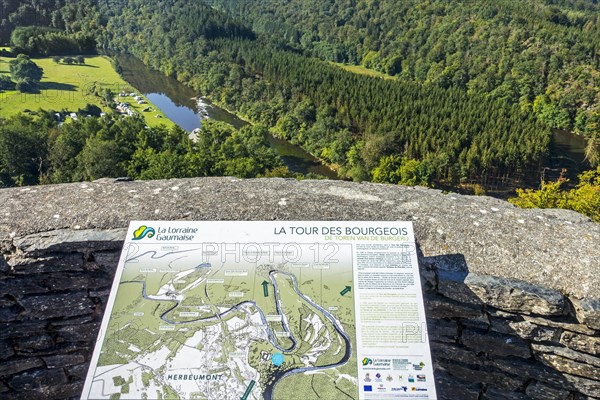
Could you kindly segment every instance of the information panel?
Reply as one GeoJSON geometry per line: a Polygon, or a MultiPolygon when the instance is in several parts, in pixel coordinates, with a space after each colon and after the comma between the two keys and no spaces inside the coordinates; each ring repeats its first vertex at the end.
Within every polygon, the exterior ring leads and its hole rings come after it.
{"type": "Polygon", "coordinates": [[[335,399],[436,399],[412,224],[408,222],[296,222],[282,221],[260,222],[199,222],[139,221],[130,224],[83,392],[82,398],[247,400],[252,399],[280,400],[335,399]]]}

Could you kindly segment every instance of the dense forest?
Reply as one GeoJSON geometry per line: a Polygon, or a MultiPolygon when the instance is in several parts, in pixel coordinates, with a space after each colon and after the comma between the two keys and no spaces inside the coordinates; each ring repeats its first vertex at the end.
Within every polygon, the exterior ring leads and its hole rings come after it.
{"type": "Polygon", "coordinates": [[[84,118],[60,125],[52,112],[32,112],[30,116],[22,114],[0,121],[0,187],[7,186],[70,182],[111,177],[127,176],[134,179],[163,179],[175,177],[224,176],[254,177],[263,175],[286,174],[281,161],[268,146],[263,127],[245,127],[238,131],[226,124],[212,121],[205,123],[197,143],[190,140],[187,132],[177,127],[171,129],[146,127],[142,118],[124,118],[109,115],[99,118],[84,118]]]}
{"type": "Polygon", "coordinates": [[[338,166],[341,174],[359,180],[372,179],[374,175],[387,182],[401,182],[390,169],[397,167],[388,156],[401,156],[401,160],[418,162],[418,182],[425,184],[439,182],[454,184],[464,181],[483,182],[520,177],[527,169],[538,165],[548,150],[549,132],[533,115],[508,102],[466,92],[458,88],[444,88],[397,80],[391,81],[350,73],[325,62],[298,54],[266,38],[255,38],[244,28],[210,29],[214,24],[193,21],[221,20],[224,15],[202,4],[183,1],[151,2],[135,0],[114,10],[108,2],[100,2],[100,11],[108,15],[106,28],[98,33],[98,43],[101,48],[131,52],[151,66],[188,84],[221,104],[271,128],[272,133],[298,144],[331,164],[338,166]]]}
{"type": "Polygon", "coordinates": [[[54,28],[67,34],[86,31],[96,28],[101,22],[97,13],[94,0],[25,0],[21,1],[5,0],[0,0],[0,45],[8,45],[13,31],[17,27],[33,26],[54,28]]]}
{"type": "Polygon", "coordinates": [[[12,42],[41,44],[24,52],[49,54],[41,50],[58,28],[67,39],[94,37],[99,51],[131,53],[152,67],[178,79],[219,104],[242,115],[270,133],[300,145],[337,169],[342,177],[380,182],[450,186],[477,184],[489,187],[518,184],[524,176],[534,174],[549,152],[550,128],[573,129],[593,137],[598,136],[599,72],[600,54],[598,5],[590,1],[565,1],[556,6],[544,0],[490,2],[481,0],[467,2],[375,0],[363,3],[352,0],[306,1],[245,1],[211,0],[209,6],[202,1],[166,0],[133,0],[126,2],[109,0],[63,1],[28,0],[2,14],[11,16],[0,23],[15,28],[22,24],[28,11],[40,16],[38,25],[52,29],[13,28],[12,42]],[[395,76],[390,80],[352,73],[334,65],[330,61],[357,64],[395,76]]]}
{"type": "Polygon", "coordinates": [[[591,136],[598,133],[600,105],[600,7],[596,1],[586,0],[545,1],[541,0],[460,1],[430,0],[375,0],[366,2],[353,0],[293,0],[289,1],[257,0],[211,0],[211,4],[248,22],[256,32],[278,38],[281,42],[306,54],[326,60],[361,65],[407,80],[436,85],[444,88],[453,87],[518,104],[523,109],[534,113],[545,123],[554,128],[574,130],[591,136]]]}

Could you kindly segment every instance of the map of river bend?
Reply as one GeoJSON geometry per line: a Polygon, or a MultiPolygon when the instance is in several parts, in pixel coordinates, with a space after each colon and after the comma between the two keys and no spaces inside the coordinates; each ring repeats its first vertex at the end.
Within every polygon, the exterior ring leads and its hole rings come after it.
{"type": "Polygon", "coordinates": [[[89,391],[82,396],[91,398],[178,399],[264,399],[269,400],[318,399],[358,399],[358,391],[351,244],[307,244],[239,243],[158,245],[128,242],[121,260],[122,272],[112,310],[95,370],[88,372],[89,391]]]}

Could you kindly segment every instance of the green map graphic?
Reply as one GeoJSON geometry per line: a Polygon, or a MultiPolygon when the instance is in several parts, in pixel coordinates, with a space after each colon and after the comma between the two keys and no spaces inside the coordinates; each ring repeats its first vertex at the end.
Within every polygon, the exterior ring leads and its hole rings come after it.
{"type": "Polygon", "coordinates": [[[318,399],[358,399],[358,392],[351,245],[297,244],[279,250],[271,244],[222,244],[220,248],[195,245],[163,246],[159,252],[156,244],[128,244],[115,302],[89,394],[90,398],[195,399],[265,399],[269,400],[318,399]]]}

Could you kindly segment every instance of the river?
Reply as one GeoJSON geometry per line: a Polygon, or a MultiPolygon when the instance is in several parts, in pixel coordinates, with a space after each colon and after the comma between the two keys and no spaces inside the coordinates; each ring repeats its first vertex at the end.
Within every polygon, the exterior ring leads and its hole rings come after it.
{"type": "MultiPolygon", "coordinates": [[[[138,59],[130,55],[119,54],[114,57],[121,69],[121,75],[129,84],[142,93],[172,121],[189,132],[201,126],[202,119],[207,118],[225,122],[239,129],[248,123],[235,115],[213,104],[208,99],[202,99],[205,113],[198,109],[196,98],[198,94],[190,88],[156,70],[151,69],[138,59]]],[[[587,143],[585,138],[568,131],[553,130],[550,148],[550,155],[538,172],[529,171],[519,186],[537,188],[541,179],[548,181],[557,180],[562,170],[566,169],[565,177],[571,180],[570,185],[576,183],[577,174],[591,167],[585,160],[585,148],[587,143]]],[[[269,144],[282,159],[290,171],[304,174],[313,173],[332,179],[339,179],[336,173],[300,147],[285,140],[268,135],[267,139],[269,144]]],[[[490,195],[503,198],[514,196],[514,187],[509,186],[497,191],[490,191],[490,195]]]]}
{"type": "MultiPolygon", "coordinates": [[[[183,129],[189,132],[200,127],[203,119],[208,118],[228,123],[238,129],[249,124],[235,115],[213,104],[209,100],[202,98],[204,111],[198,109],[196,98],[198,94],[192,89],[158,71],[151,69],[138,59],[130,55],[119,54],[113,56],[120,68],[120,72],[124,80],[145,96],[171,120],[183,129]]],[[[335,171],[322,164],[319,160],[300,147],[284,140],[268,135],[267,139],[270,147],[279,155],[290,171],[305,174],[312,173],[324,176],[330,179],[339,179],[335,171]]]]}

